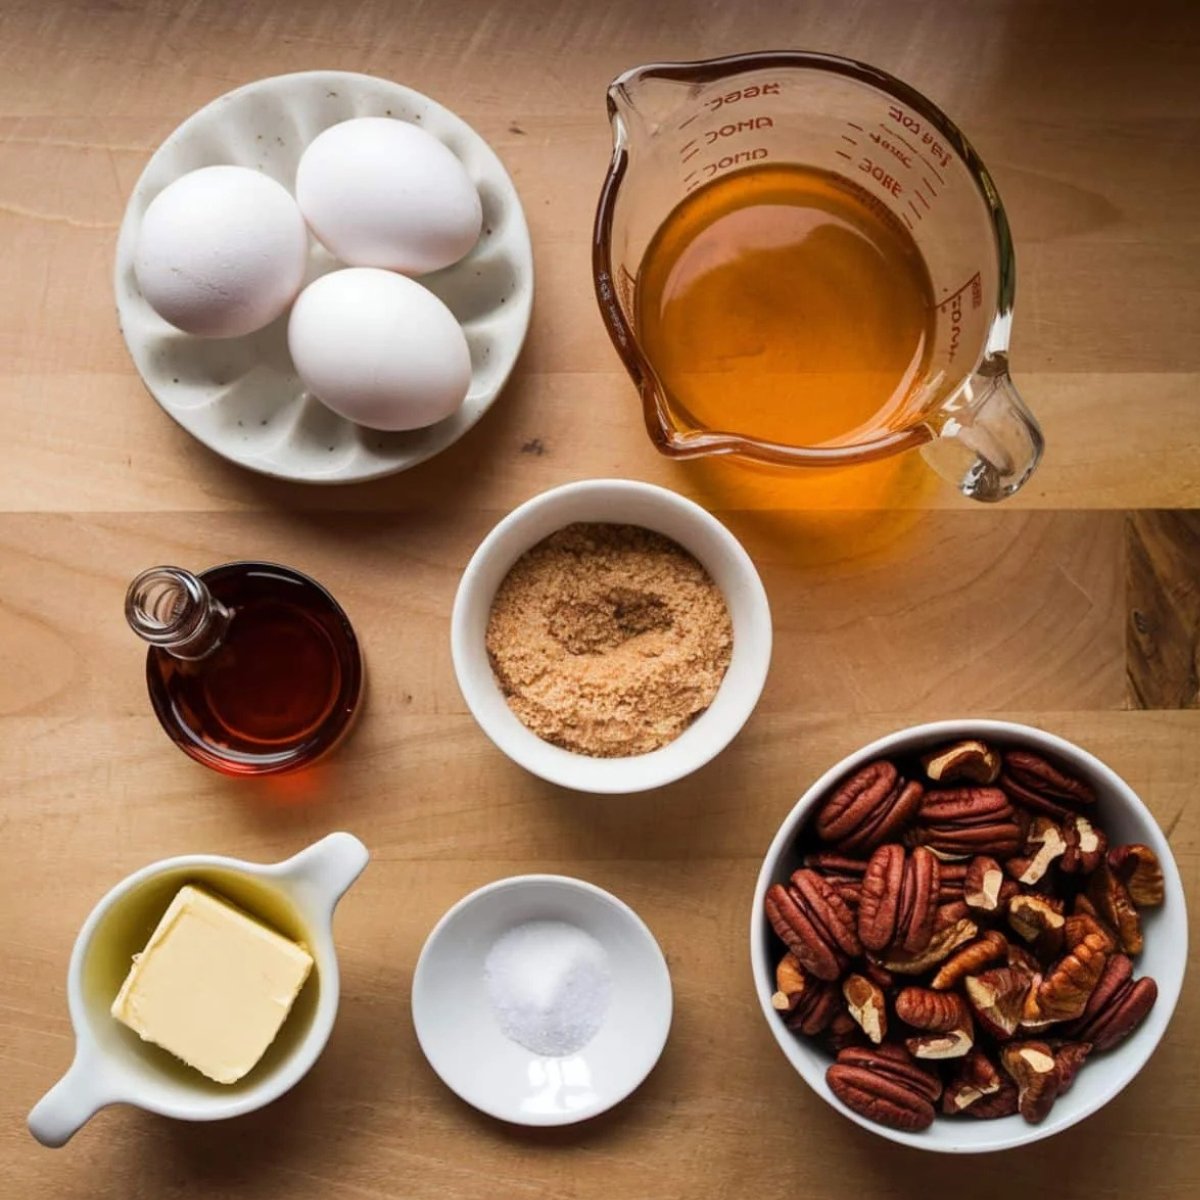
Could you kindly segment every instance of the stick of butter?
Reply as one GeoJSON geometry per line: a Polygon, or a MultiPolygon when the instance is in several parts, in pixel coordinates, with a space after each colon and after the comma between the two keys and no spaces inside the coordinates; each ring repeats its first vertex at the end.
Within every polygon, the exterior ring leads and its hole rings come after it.
{"type": "Polygon", "coordinates": [[[314,963],[308,951],[222,899],[198,887],[186,885],[174,897],[141,954],[134,957],[133,964],[111,1008],[112,1015],[147,1041],[158,1045],[216,1082],[232,1085],[254,1068],[275,1038],[314,963]]]}

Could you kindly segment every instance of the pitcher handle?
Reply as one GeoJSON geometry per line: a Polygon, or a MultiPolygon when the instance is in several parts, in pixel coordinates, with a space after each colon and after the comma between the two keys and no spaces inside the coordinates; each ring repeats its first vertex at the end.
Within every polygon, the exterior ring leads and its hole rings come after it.
{"type": "Polygon", "coordinates": [[[347,832],[341,831],[330,834],[279,865],[280,876],[288,883],[295,894],[313,910],[311,915],[328,921],[341,898],[362,872],[369,859],[369,852],[361,840],[347,832]]]}
{"type": "Polygon", "coordinates": [[[96,1055],[80,1048],[66,1074],[38,1101],[27,1117],[28,1127],[34,1138],[45,1147],[58,1148],[66,1144],[83,1125],[102,1108],[120,1100],[112,1080],[105,1073],[96,1055]]]}
{"type": "Polygon", "coordinates": [[[1022,400],[1011,379],[1004,356],[998,355],[986,361],[949,403],[930,418],[927,424],[934,438],[922,449],[926,460],[934,470],[970,498],[988,503],[1002,500],[1019,490],[1037,467],[1045,445],[1039,425],[1022,400]]]}

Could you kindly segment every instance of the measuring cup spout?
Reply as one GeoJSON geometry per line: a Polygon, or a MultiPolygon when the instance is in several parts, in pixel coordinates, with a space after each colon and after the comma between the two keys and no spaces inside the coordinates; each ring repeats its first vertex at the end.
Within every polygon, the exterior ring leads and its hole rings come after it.
{"type": "Polygon", "coordinates": [[[998,353],[987,360],[947,405],[928,419],[932,439],[923,449],[924,456],[933,469],[970,498],[986,502],[1000,501],[1018,491],[1036,468],[1043,453],[1044,439],[1039,425],[1025,405],[1009,375],[1006,357],[998,353]]]}

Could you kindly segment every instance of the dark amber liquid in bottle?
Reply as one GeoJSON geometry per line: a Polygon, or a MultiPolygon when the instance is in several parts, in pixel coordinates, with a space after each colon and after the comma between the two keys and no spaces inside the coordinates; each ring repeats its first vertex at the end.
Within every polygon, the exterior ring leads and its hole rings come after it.
{"type": "Polygon", "coordinates": [[[215,599],[233,613],[220,645],[212,653],[196,661],[183,660],[156,646],[149,649],[146,678],[154,709],[165,730],[185,752],[209,766],[236,775],[276,773],[305,767],[333,748],[350,728],[362,694],[363,666],[357,639],[346,615],[328,592],[308,576],[279,565],[246,562],[221,565],[199,575],[215,599]]]}

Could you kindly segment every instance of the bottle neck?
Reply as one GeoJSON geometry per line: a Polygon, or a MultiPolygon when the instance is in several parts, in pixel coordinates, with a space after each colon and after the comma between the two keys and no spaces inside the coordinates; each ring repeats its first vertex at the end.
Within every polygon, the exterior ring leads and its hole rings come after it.
{"type": "Polygon", "coordinates": [[[214,598],[202,579],[187,571],[173,566],[159,566],[143,571],[131,583],[126,595],[125,612],[130,627],[146,642],[184,660],[197,660],[211,654],[221,643],[233,613],[214,598]]]}

